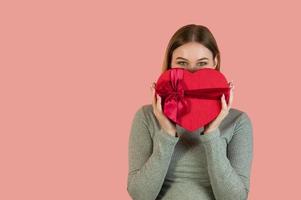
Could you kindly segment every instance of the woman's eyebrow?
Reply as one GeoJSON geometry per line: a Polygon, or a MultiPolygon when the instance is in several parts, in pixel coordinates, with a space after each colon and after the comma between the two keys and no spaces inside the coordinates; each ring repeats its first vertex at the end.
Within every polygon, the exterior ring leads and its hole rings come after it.
{"type": "MultiPolygon", "coordinates": [[[[182,57],[178,57],[175,59],[179,59],[188,60],[188,59],[182,57]]],[[[197,61],[205,59],[209,60],[208,59],[207,57],[204,57],[197,60],[197,61]]]]}

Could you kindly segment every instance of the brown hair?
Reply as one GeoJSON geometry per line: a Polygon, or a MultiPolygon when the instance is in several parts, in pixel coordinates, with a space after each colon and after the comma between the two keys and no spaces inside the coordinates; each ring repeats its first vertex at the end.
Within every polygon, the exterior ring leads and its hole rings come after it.
{"type": "Polygon", "coordinates": [[[220,72],[220,53],[215,39],[213,35],[210,30],[206,27],[202,25],[190,24],[189,24],[182,27],[176,31],[172,37],[169,42],[166,50],[162,67],[162,72],[163,72],[171,68],[171,64],[172,54],[173,52],[176,48],[189,42],[196,42],[200,43],[206,47],[211,51],[213,55],[213,59],[217,58],[217,64],[215,69],[220,72]]]}

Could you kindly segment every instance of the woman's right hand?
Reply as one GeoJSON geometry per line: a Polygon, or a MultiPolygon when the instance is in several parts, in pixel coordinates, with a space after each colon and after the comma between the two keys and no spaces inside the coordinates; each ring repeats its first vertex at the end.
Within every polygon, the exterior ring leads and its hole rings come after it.
{"type": "Polygon", "coordinates": [[[176,127],[174,123],[168,119],[162,111],[161,101],[161,97],[157,94],[157,96],[155,92],[155,87],[156,83],[154,82],[153,82],[150,88],[152,93],[152,103],[153,111],[156,117],[160,124],[162,129],[163,129],[168,133],[173,136],[175,136],[177,137],[176,131],[176,127]]]}

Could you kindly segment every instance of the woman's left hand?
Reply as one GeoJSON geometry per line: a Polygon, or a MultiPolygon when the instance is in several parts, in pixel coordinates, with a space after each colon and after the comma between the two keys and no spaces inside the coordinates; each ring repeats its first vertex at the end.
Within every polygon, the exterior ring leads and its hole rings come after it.
{"type": "Polygon", "coordinates": [[[217,117],[211,122],[204,127],[204,134],[210,133],[212,131],[218,128],[223,119],[227,116],[231,107],[231,106],[233,99],[233,90],[234,88],[233,81],[231,81],[228,83],[231,89],[230,90],[228,106],[224,95],[224,93],[221,98],[222,107],[221,111],[217,117]]]}

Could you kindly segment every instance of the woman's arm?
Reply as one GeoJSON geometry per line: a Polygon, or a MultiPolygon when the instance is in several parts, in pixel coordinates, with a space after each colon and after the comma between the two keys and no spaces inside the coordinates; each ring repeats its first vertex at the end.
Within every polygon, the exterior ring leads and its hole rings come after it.
{"type": "Polygon", "coordinates": [[[151,137],[146,119],[144,114],[143,105],[135,114],[132,124],[131,128],[131,132],[129,138],[128,156],[129,160],[129,168],[127,184],[127,190],[130,196],[135,200],[155,200],[160,191],[164,181],[170,162],[174,148],[179,138],[171,135],[167,133],[162,129],[155,133],[154,141],[151,137]]]}
{"type": "Polygon", "coordinates": [[[246,200],[248,196],[250,184],[250,176],[253,153],[253,131],[251,121],[247,114],[243,112],[240,116],[236,125],[233,136],[228,145],[227,149],[223,148],[223,140],[220,136],[219,128],[206,134],[200,136],[202,141],[204,142],[204,146],[206,153],[208,168],[208,172],[213,192],[217,200],[246,200]]]}

